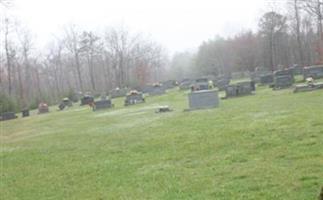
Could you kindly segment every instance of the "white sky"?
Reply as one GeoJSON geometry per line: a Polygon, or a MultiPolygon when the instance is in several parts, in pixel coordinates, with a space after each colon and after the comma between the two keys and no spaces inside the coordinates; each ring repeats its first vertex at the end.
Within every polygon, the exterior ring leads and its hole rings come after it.
{"type": "MultiPolygon", "coordinates": [[[[134,32],[140,32],[148,35],[153,39],[161,44],[172,53],[189,49],[193,49],[199,46],[201,42],[215,37],[216,35],[229,36],[242,30],[253,29],[257,28],[257,22],[260,16],[267,10],[266,6],[269,0],[15,0],[15,5],[11,12],[12,12],[37,35],[37,40],[40,45],[51,39],[53,34],[57,35],[62,32],[62,27],[67,24],[72,23],[79,25],[84,29],[98,30],[108,26],[118,26],[122,25],[134,32]]],[[[275,0],[279,2],[284,0],[275,0]]]]}

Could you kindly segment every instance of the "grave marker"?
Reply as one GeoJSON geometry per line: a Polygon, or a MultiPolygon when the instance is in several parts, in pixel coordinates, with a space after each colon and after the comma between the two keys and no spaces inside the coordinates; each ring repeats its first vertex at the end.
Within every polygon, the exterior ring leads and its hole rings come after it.
{"type": "Polygon", "coordinates": [[[136,91],[131,91],[126,97],[125,102],[125,106],[132,105],[140,103],[144,103],[145,101],[143,93],[136,91]]]}
{"type": "Polygon", "coordinates": [[[17,117],[14,112],[4,112],[6,113],[2,113],[0,116],[0,121],[4,121],[9,120],[16,119],[17,117]]]}
{"type": "Polygon", "coordinates": [[[197,91],[189,93],[188,96],[189,102],[189,106],[190,110],[201,109],[213,108],[218,107],[219,103],[218,91],[216,90],[199,90],[201,91],[197,91]]]}

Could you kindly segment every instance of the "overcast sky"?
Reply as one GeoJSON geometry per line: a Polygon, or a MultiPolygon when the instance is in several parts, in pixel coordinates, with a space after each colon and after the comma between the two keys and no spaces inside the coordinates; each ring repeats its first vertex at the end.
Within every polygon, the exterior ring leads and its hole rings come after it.
{"type": "Polygon", "coordinates": [[[134,32],[141,32],[148,35],[153,39],[161,44],[172,53],[198,47],[202,41],[213,38],[217,35],[225,36],[229,36],[242,30],[252,29],[256,30],[258,18],[267,10],[268,0],[15,0],[15,5],[11,12],[14,12],[21,20],[25,24],[36,34],[38,43],[42,44],[51,38],[53,34],[58,34],[62,32],[62,27],[66,24],[72,23],[77,24],[86,29],[96,30],[101,29],[106,26],[118,26],[122,25],[134,32]]]}

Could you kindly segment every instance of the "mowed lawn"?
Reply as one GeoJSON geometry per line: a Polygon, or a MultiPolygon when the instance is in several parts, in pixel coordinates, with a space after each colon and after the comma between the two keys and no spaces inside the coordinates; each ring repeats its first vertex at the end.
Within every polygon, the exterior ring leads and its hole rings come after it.
{"type": "Polygon", "coordinates": [[[187,92],[173,90],[162,96],[156,97],[147,97],[146,103],[123,108],[123,98],[114,100],[115,108],[108,110],[93,112],[87,107],[76,105],[71,109],[59,112],[56,107],[51,107],[51,113],[42,115],[34,115],[28,118],[0,122],[1,130],[1,154],[0,199],[6,200],[17,199],[93,199],[97,200],[110,199],[251,199],[259,200],[270,199],[316,200],[323,185],[323,91],[317,91],[293,94],[291,89],[276,91],[260,86],[254,95],[233,99],[221,100],[219,108],[189,112],[183,112],[187,105],[187,92]],[[156,115],[155,110],[160,105],[170,105],[175,111],[156,115]]]}

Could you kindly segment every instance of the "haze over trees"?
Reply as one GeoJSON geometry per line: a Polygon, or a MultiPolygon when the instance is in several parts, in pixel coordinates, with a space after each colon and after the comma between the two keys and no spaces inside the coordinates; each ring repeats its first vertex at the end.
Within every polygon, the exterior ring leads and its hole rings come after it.
{"type": "MultiPolygon", "coordinates": [[[[181,79],[206,75],[218,75],[246,71],[251,72],[258,68],[266,68],[273,71],[279,68],[291,66],[295,64],[303,66],[323,63],[323,45],[322,20],[323,0],[289,0],[287,7],[287,12],[283,13],[273,10],[263,14],[260,18],[257,31],[246,30],[228,38],[218,36],[213,39],[205,40],[195,52],[179,52],[170,57],[162,46],[143,34],[137,33],[122,27],[107,27],[101,32],[86,30],[79,26],[70,24],[65,26],[64,30],[50,41],[45,49],[38,49],[34,42],[35,38],[30,30],[13,17],[1,17],[0,80],[1,95],[11,100],[10,109],[14,108],[35,107],[40,102],[57,103],[61,98],[77,92],[97,94],[109,92],[113,88],[129,87],[136,88],[147,84],[169,79],[181,79]]],[[[10,9],[10,0],[1,0],[0,5],[6,9],[10,9]]]]}

